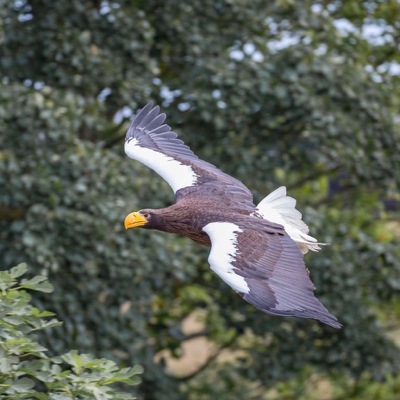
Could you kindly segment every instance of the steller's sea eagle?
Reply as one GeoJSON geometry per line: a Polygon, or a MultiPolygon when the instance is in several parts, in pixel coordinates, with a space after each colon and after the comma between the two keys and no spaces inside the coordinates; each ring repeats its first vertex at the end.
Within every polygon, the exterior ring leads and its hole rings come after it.
{"type": "Polygon", "coordinates": [[[309,250],[318,251],[320,243],[308,234],[309,228],[302,220],[302,214],[295,208],[296,200],[286,195],[286,187],[280,187],[270,194],[256,206],[250,191],[244,184],[207,162],[200,159],[184,144],[165,122],[166,116],[150,102],[133,118],[125,139],[125,152],[129,157],[142,163],[156,172],[170,185],[176,196],[176,203],[163,209],[144,209],[128,214],[125,220],[125,229],[140,227],[183,235],[202,245],[211,247],[208,261],[212,270],[246,301],[267,314],[315,319],[339,329],[341,325],[313,294],[315,287],[310,279],[302,256],[309,250]]]}

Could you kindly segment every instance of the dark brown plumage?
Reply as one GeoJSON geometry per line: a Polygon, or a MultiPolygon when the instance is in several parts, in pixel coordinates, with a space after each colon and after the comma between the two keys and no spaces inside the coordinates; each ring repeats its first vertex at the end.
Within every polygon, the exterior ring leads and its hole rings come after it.
{"type": "Polygon", "coordinates": [[[165,114],[159,114],[159,108],[149,103],[134,118],[126,136],[125,151],[128,156],[141,162],[154,170],[169,183],[176,195],[176,203],[164,209],[145,209],[129,214],[125,220],[125,228],[143,227],[186,236],[200,244],[211,247],[209,261],[211,268],[244,299],[266,313],[282,316],[292,316],[317,319],[336,328],[341,327],[340,322],[312,295],[315,288],[308,276],[302,254],[310,250],[318,251],[320,243],[308,234],[308,228],[301,219],[301,215],[295,208],[295,200],[286,195],[286,190],[283,186],[270,194],[257,207],[253,202],[252,194],[246,186],[209,163],[199,159],[164,122],[165,114]]]}

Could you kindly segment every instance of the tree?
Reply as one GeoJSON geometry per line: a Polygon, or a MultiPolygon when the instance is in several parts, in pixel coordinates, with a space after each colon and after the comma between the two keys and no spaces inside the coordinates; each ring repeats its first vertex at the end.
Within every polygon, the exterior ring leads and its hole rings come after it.
{"type": "Polygon", "coordinates": [[[31,305],[31,297],[27,291],[37,291],[45,293],[49,293],[54,289],[44,276],[36,276],[30,279],[20,279],[27,271],[27,266],[23,263],[6,271],[0,272],[0,284],[1,288],[0,301],[0,330],[1,334],[0,351],[1,356],[0,379],[0,398],[26,399],[27,398],[45,400],[50,399],[96,399],[131,400],[135,399],[128,392],[119,392],[109,386],[114,383],[137,384],[141,381],[137,375],[143,371],[139,365],[129,368],[119,369],[114,361],[103,359],[94,359],[88,354],[79,354],[75,349],[58,357],[49,357],[46,353],[47,349],[37,342],[34,335],[35,332],[50,328],[62,324],[54,318],[50,319],[54,314],[47,311],[42,311],[31,305]]]}
{"type": "Polygon", "coordinates": [[[399,132],[393,114],[400,97],[395,89],[398,78],[382,67],[386,60],[395,62],[396,16],[400,6],[394,1],[336,2],[288,1],[171,1],[57,2],[27,1],[0,2],[0,66],[2,73],[0,96],[0,130],[2,134],[0,212],[2,265],[9,266],[26,260],[36,271],[48,275],[56,288],[54,298],[40,300],[66,322],[46,335],[46,343],[55,353],[73,347],[125,363],[140,362],[145,370],[139,392],[144,399],[212,395],[219,398],[240,398],[242,390],[255,397],[278,381],[297,377],[298,370],[357,377],[367,374],[377,380],[399,372],[399,350],[385,335],[388,305],[398,304],[400,262],[395,215],[384,207],[386,203],[398,208],[399,132]],[[145,206],[162,207],[174,201],[169,188],[144,167],[123,158],[122,145],[130,114],[151,99],[162,105],[171,126],[202,157],[242,180],[253,190],[256,201],[283,183],[297,200],[315,237],[332,244],[320,253],[306,256],[319,299],[346,325],[339,333],[312,322],[274,318],[264,315],[244,303],[207,269],[207,251],[185,240],[151,232],[124,233],[122,222],[128,212],[145,206]],[[183,319],[199,308],[205,311],[203,335],[223,349],[241,349],[243,357],[225,365],[213,359],[202,372],[178,380],[154,356],[166,348],[176,356],[188,338],[182,330],[183,319]],[[374,23],[384,27],[388,39],[380,45],[362,36],[363,26],[374,23]],[[337,22],[344,19],[355,28],[345,32],[337,22]],[[215,385],[216,372],[221,380],[215,385]]]}

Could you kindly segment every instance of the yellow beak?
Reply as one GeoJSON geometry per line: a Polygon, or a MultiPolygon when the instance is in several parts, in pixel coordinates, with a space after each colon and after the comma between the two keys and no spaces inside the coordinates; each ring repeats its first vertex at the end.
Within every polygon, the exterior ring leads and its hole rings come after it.
{"type": "Polygon", "coordinates": [[[142,226],[146,224],[147,222],[146,218],[141,214],[137,212],[134,212],[127,215],[124,222],[125,229],[128,229],[142,226]]]}

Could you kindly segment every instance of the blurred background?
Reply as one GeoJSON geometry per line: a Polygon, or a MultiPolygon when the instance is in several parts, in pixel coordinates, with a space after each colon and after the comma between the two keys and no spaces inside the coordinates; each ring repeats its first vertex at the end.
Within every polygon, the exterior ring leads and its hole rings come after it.
{"type": "Polygon", "coordinates": [[[55,287],[53,294],[35,298],[36,304],[56,312],[64,326],[51,329],[42,339],[54,354],[73,348],[117,361],[122,367],[138,363],[144,367],[143,382],[134,389],[138,398],[147,400],[248,399],[324,399],[400,399],[400,127],[400,3],[396,0],[276,1],[254,0],[132,0],[98,1],[2,0],[0,6],[0,265],[5,269],[25,260],[32,274],[46,274],[55,287]],[[268,316],[247,304],[208,269],[208,251],[184,238],[145,230],[125,231],[122,223],[127,213],[142,208],[165,207],[174,201],[173,193],[158,175],[123,155],[124,136],[131,117],[151,99],[167,113],[167,122],[198,155],[243,181],[252,190],[256,203],[276,187],[287,185],[314,237],[331,245],[305,257],[320,300],[345,326],[340,332],[315,321],[268,316]]]}

